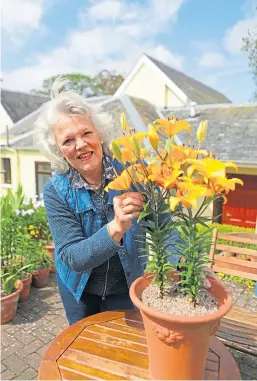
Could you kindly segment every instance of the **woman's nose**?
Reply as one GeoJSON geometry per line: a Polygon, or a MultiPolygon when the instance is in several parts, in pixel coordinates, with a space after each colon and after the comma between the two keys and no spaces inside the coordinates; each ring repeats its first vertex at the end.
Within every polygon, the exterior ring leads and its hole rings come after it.
{"type": "Polygon", "coordinates": [[[78,137],[76,140],[76,149],[78,149],[78,150],[82,148],[87,145],[87,142],[82,138],[84,137],[78,137]]]}

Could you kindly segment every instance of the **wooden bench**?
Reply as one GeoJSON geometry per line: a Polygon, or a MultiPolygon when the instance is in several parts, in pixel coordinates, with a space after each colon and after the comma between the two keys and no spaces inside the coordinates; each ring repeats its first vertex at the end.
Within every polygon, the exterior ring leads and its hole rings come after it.
{"type": "MultiPolygon", "coordinates": [[[[248,311],[244,309],[234,306],[228,314],[222,319],[221,323],[221,327],[215,336],[219,337],[226,346],[257,357],[257,313],[248,311]]],[[[257,358],[256,361],[257,364],[257,358]]]]}
{"type": "Polygon", "coordinates": [[[219,239],[225,241],[253,245],[257,245],[257,234],[249,235],[248,237],[231,234],[218,233],[217,228],[215,228],[213,232],[212,244],[210,252],[210,259],[215,262],[210,264],[210,266],[215,272],[223,273],[229,275],[236,276],[248,279],[257,281],[257,250],[253,249],[245,248],[234,246],[227,244],[221,244],[217,242],[219,239]],[[242,256],[246,258],[242,260],[242,256]]]}
{"type": "MultiPolygon", "coordinates": [[[[237,276],[252,280],[257,280],[257,250],[253,249],[247,249],[229,245],[217,243],[217,239],[221,239],[227,241],[253,245],[257,245],[257,234],[249,235],[243,233],[240,237],[239,235],[218,233],[216,227],[213,232],[212,243],[210,253],[210,258],[213,262],[209,266],[216,272],[237,276]],[[246,256],[247,260],[237,258],[241,255],[246,256]]],[[[221,320],[221,327],[217,334],[217,336],[226,346],[240,351],[257,357],[257,313],[253,312],[234,306],[228,314],[221,320]]]]}

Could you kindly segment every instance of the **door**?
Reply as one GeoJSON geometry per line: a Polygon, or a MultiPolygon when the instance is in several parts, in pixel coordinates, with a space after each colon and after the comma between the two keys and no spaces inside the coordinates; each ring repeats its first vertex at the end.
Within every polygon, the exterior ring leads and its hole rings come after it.
{"type": "Polygon", "coordinates": [[[244,183],[244,186],[237,185],[235,191],[232,191],[227,195],[228,203],[223,205],[222,218],[222,223],[251,228],[255,228],[256,224],[257,212],[257,176],[243,175],[234,175],[234,177],[241,178],[244,183]]]}

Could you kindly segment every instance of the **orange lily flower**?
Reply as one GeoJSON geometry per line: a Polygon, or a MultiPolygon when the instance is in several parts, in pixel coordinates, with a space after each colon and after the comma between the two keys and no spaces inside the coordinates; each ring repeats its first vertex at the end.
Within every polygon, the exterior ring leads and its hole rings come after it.
{"type": "Polygon", "coordinates": [[[108,184],[105,188],[106,191],[110,190],[108,189],[119,190],[129,190],[131,185],[131,178],[126,170],[124,170],[120,175],[108,184]]]}
{"type": "Polygon", "coordinates": [[[172,149],[170,153],[170,158],[175,160],[178,161],[183,161],[187,159],[197,159],[199,155],[206,156],[208,155],[208,152],[205,150],[195,150],[190,147],[171,145],[172,149]]]}
{"type": "Polygon", "coordinates": [[[163,119],[156,119],[154,123],[158,123],[159,124],[158,127],[163,131],[170,137],[172,137],[182,131],[188,131],[186,132],[190,133],[190,126],[188,122],[186,121],[180,120],[180,121],[175,118],[175,116],[171,116],[173,117],[169,120],[163,119]]]}
{"type": "Polygon", "coordinates": [[[152,164],[151,166],[150,164],[150,169],[151,173],[148,179],[154,182],[158,185],[167,190],[170,189],[176,185],[178,177],[185,172],[178,168],[172,168],[170,167],[166,164],[152,164]]]}
{"type": "Polygon", "coordinates": [[[243,181],[241,179],[235,178],[229,179],[222,177],[219,176],[211,180],[211,184],[215,193],[215,194],[219,194],[225,192],[226,195],[230,190],[234,191],[235,189],[235,185],[238,184],[243,185],[243,181]]]}

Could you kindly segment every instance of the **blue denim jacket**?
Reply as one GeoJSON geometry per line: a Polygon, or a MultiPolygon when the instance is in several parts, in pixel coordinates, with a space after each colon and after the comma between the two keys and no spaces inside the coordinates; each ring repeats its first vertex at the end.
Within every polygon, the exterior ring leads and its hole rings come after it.
{"type": "MultiPolygon", "coordinates": [[[[61,279],[66,286],[72,293],[77,301],[79,301],[89,278],[93,268],[101,264],[118,252],[125,274],[128,286],[129,287],[136,278],[143,275],[145,267],[146,258],[141,256],[140,248],[145,248],[144,240],[140,239],[140,243],[137,239],[138,234],[145,234],[142,226],[133,219],[131,228],[124,234],[122,246],[115,242],[109,235],[106,225],[102,227],[101,217],[97,212],[88,191],[83,188],[72,188],[67,174],[54,174],[50,180],[45,184],[44,191],[44,202],[52,235],[55,245],[55,261],[56,269],[61,279]]],[[[106,214],[109,222],[114,218],[113,205],[113,198],[122,193],[119,191],[110,190],[106,209],[106,214]]],[[[178,239],[175,231],[171,237],[171,242],[178,239]]],[[[178,258],[171,256],[171,262],[176,263],[178,258]]]]}

